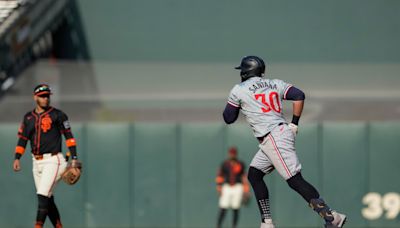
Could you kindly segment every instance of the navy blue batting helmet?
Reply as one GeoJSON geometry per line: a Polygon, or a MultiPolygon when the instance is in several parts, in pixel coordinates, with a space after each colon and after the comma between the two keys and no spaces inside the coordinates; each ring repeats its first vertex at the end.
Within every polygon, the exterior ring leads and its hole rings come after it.
{"type": "Polygon", "coordinates": [[[258,77],[262,77],[265,72],[265,65],[264,61],[260,57],[254,56],[246,56],[242,58],[241,63],[239,66],[235,67],[235,69],[241,70],[240,74],[243,82],[249,78],[257,76],[258,77]]]}

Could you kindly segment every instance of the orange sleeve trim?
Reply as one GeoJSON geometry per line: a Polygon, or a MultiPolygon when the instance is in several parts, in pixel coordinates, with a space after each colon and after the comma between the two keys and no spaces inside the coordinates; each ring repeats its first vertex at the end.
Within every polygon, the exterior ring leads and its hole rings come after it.
{"type": "Polygon", "coordinates": [[[67,139],[66,142],[67,147],[77,146],[76,145],[76,140],[73,138],[69,138],[71,139],[67,139]]]}
{"type": "Polygon", "coordinates": [[[16,146],[15,151],[17,153],[23,155],[25,151],[25,148],[21,146],[16,146]]]}
{"type": "Polygon", "coordinates": [[[217,184],[221,184],[224,183],[224,178],[220,176],[217,176],[215,180],[217,184]]]}

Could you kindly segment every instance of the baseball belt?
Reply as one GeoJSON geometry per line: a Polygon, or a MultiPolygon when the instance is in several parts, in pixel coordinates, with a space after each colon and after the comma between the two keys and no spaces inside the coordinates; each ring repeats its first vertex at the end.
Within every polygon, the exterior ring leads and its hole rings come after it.
{"type": "Polygon", "coordinates": [[[57,155],[59,152],[53,152],[49,153],[41,154],[33,155],[36,160],[42,160],[43,159],[45,154],[51,154],[51,156],[57,155]]]}

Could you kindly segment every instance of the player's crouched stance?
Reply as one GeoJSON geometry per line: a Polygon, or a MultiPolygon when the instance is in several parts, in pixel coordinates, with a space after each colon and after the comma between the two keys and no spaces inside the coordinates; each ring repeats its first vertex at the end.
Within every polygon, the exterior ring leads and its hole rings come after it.
{"type": "Polygon", "coordinates": [[[66,168],[67,163],[61,151],[61,134],[64,134],[67,146],[70,151],[72,159],[72,166],[77,163],[76,143],[71,131],[67,115],[61,111],[50,106],[50,97],[51,91],[48,85],[41,84],[34,88],[34,99],[36,103],[35,109],[25,114],[21,125],[18,132],[19,139],[15,151],[15,159],[13,165],[14,171],[20,171],[20,157],[24,154],[27,142],[30,141],[32,150],[33,170],[34,181],[37,192],[38,202],[38,207],[35,228],[42,228],[47,216],[49,217],[55,228],[62,228],[60,215],[55,203],[53,193],[56,183],[60,178],[66,168]]]}
{"type": "Polygon", "coordinates": [[[268,79],[263,77],[265,70],[265,64],[263,60],[256,56],[247,56],[242,59],[240,66],[236,67],[240,72],[242,82],[234,86],[230,93],[227,104],[223,113],[224,121],[228,124],[235,122],[241,110],[252,128],[255,136],[260,142],[258,151],[253,158],[249,168],[248,177],[255,194],[261,215],[261,228],[274,228],[272,221],[270,210],[268,189],[263,179],[264,176],[276,169],[279,173],[287,182],[289,186],[303,197],[314,211],[316,211],[325,221],[325,227],[342,227],[346,220],[346,216],[331,209],[320,196],[318,192],[311,184],[304,180],[301,174],[301,166],[295,150],[295,139],[297,132],[297,127],[303,108],[305,96],[303,92],[295,87],[278,79],[268,79]],[[293,100],[293,118],[291,123],[287,124],[282,112],[282,100],[293,100]]]}

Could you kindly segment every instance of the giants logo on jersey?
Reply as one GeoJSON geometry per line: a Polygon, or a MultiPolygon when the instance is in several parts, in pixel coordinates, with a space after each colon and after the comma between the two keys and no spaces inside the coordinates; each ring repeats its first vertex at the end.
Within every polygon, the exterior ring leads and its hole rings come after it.
{"type": "Polygon", "coordinates": [[[232,169],[234,174],[236,175],[240,173],[242,171],[242,167],[240,163],[235,162],[233,165],[232,169]]]}
{"type": "Polygon", "coordinates": [[[52,120],[49,114],[47,114],[42,118],[41,123],[41,128],[44,133],[45,133],[49,130],[51,129],[52,120]]]}

